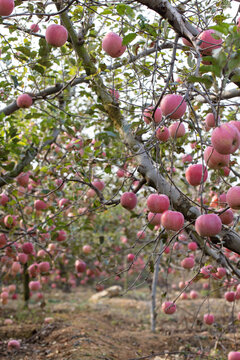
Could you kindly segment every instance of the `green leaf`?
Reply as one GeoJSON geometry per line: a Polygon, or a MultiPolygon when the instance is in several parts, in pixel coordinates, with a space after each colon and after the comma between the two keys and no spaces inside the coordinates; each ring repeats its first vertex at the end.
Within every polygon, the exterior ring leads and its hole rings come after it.
{"type": "Polygon", "coordinates": [[[123,38],[122,44],[125,45],[129,44],[131,42],[136,38],[137,34],[135,33],[131,33],[127,35],[123,38]]]}
{"type": "Polygon", "coordinates": [[[125,14],[126,6],[128,5],[122,4],[118,4],[116,7],[116,9],[119,15],[124,15],[125,14]]]}

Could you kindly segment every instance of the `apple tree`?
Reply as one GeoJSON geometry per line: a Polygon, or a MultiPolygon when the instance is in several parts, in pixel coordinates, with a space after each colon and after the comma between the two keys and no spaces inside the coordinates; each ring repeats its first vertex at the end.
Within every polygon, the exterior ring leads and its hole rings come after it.
{"type": "MultiPolygon", "coordinates": [[[[1,77],[0,84],[2,129],[0,135],[1,177],[1,217],[0,240],[1,272],[4,276],[4,286],[15,276],[22,276],[25,284],[25,299],[29,299],[29,290],[38,291],[51,277],[52,288],[60,278],[67,284],[76,284],[76,279],[85,284],[91,277],[111,275],[119,276],[135,268],[137,281],[144,282],[152,273],[153,307],[152,311],[153,327],[156,316],[154,301],[159,268],[163,262],[164,271],[174,268],[191,269],[193,278],[212,277],[219,282],[226,273],[232,286],[236,285],[240,274],[238,263],[240,252],[239,222],[240,196],[238,155],[240,142],[240,123],[238,118],[240,62],[239,47],[240,35],[237,13],[228,1],[210,1],[207,6],[203,3],[157,0],[127,1],[26,1],[0,0],[1,52],[1,77]],[[183,249],[179,257],[173,255],[178,246],[183,249]],[[198,249],[198,255],[191,254],[198,249]]],[[[176,304],[163,303],[165,313],[174,313],[176,304]]],[[[7,302],[8,292],[8,287],[2,293],[2,303],[7,302]]],[[[206,322],[211,322],[213,317],[207,317],[206,322]]]]}

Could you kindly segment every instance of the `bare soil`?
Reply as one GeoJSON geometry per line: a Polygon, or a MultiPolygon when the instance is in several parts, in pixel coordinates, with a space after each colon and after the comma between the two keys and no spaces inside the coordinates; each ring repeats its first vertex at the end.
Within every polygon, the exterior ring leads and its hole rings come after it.
{"type": "Polygon", "coordinates": [[[130,292],[124,297],[106,298],[97,303],[87,301],[93,293],[92,289],[78,288],[70,293],[66,293],[56,290],[47,295],[46,304],[33,303],[25,310],[21,301],[12,301],[6,306],[0,307],[0,359],[20,360],[41,360],[46,359],[69,360],[119,360],[152,359],[156,360],[169,359],[207,359],[226,360],[228,352],[232,350],[240,350],[240,336],[239,332],[240,322],[235,319],[240,308],[239,304],[235,304],[234,313],[232,311],[232,304],[227,304],[224,299],[214,299],[180,300],[177,304],[177,312],[173,315],[166,315],[161,312],[159,304],[156,333],[151,333],[150,328],[150,295],[147,289],[130,292]],[[208,326],[202,323],[203,314],[209,311],[215,314],[216,321],[214,325],[208,326]],[[21,350],[11,352],[7,350],[7,342],[11,339],[21,340],[21,350]],[[44,317],[53,317],[53,322],[49,324],[44,324],[44,317]],[[5,318],[12,318],[14,322],[10,325],[4,325],[5,318]]]}

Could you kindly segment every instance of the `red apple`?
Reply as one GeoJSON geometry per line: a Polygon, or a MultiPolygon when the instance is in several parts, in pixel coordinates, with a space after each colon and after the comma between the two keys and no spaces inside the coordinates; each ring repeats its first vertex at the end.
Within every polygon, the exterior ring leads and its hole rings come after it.
{"type": "Polygon", "coordinates": [[[226,195],[226,199],[228,204],[231,208],[235,210],[239,210],[240,208],[240,186],[232,186],[228,191],[226,195]]]}
{"type": "Polygon", "coordinates": [[[160,104],[160,107],[164,116],[168,116],[172,119],[180,119],[184,114],[186,110],[186,103],[184,99],[181,95],[173,94],[169,94],[164,96],[160,104]]]}
{"type": "Polygon", "coordinates": [[[208,113],[205,119],[205,121],[206,125],[210,128],[214,128],[216,125],[215,117],[213,113],[208,113]]]}
{"type": "Polygon", "coordinates": [[[37,33],[40,29],[38,24],[33,24],[30,26],[30,30],[34,33],[37,33]]]}
{"type": "Polygon", "coordinates": [[[184,136],[185,134],[185,128],[183,123],[179,122],[174,122],[176,123],[171,124],[169,128],[169,131],[170,137],[174,138],[178,138],[184,136]]]}
{"type": "Polygon", "coordinates": [[[214,315],[212,314],[205,314],[204,317],[204,323],[208,325],[212,325],[214,322],[214,315]]]}
{"type": "Polygon", "coordinates": [[[44,273],[49,272],[50,268],[50,266],[49,262],[46,261],[44,262],[39,263],[39,269],[40,273],[44,273]]]}
{"type": "Polygon", "coordinates": [[[94,185],[92,186],[94,186],[100,191],[102,191],[104,189],[105,185],[103,181],[98,180],[94,180],[92,184],[94,185]]]}
{"type": "Polygon", "coordinates": [[[181,266],[186,269],[190,269],[194,267],[195,262],[193,258],[191,257],[186,257],[188,258],[184,258],[181,262],[181,266]]]}
{"type": "Polygon", "coordinates": [[[170,203],[168,196],[167,196],[163,194],[150,194],[147,200],[147,205],[150,212],[157,213],[161,213],[169,209],[170,203]]]}
{"type": "Polygon", "coordinates": [[[84,245],[82,248],[83,253],[88,254],[92,252],[92,247],[89,245],[84,245]]]}
{"type": "Polygon", "coordinates": [[[48,207],[47,203],[42,200],[35,200],[34,205],[35,209],[38,211],[44,210],[48,207]]]}
{"type": "Polygon", "coordinates": [[[10,340],[7,345],[8,349],[8,350],[12,351],[13,350],[15,351],[20,349],[20,342],[17,340],[10,340]]]}
{"type": "Polygon", "coordinates": [[[199,216],[196,220],[195,224],[195,228],[197,232],[200,236],[212,236],[216,235],[221,231],[222,225],[221,219],[220,219],[218,215],[214,214],[206,214],[199,216]]]}
{"type": "Polygon", "coordinates": [[[161,126],[163,127],[159,127],[156,131],[156,138],[160,141],[165,142],[169,139],[170,135],[168,128],[165,126],[161,126]]]}
{"type": "Polygon", "coordinates": [[[75,266],[76,272],[80,272],[81,273],[85,271],[86,269],[86,263],[84,261],[80,260],[76,260],[75,262],[75,266]]]}
{"type": "Polygon", "coordinates": [[[191,155],[189,154],[185,154],[187,155],[183,155],[182,158],[182,162],[184,163],[188,162],[191,163],[193,159],[191,155]]]}
{"type": "Polygon", "coordinates": [[[212,146],[210,146],[206,148],[204,152],[204,160],[207,166],[212,169],[218,169],[222,167],[227,166],[229,165],[230,157],[230,155],[228,154],[226,155],[218,153],[212,146]]]}
{"type": "Polygon", "coordinates": [[[198,246],[196,242],[192,242],[188,243],[188,249],[192,251],[196,251],[198,248],[198,246]]]}
{"type": "Polygon", "coordinates": [[[4,218],[4,225],[8,228],[12,228],[16,226],[16,217],[11,215],[6,215],[4,218]]]}
{"type": "MultiPolygon", "coordinates": [[[[228,209],[221,214],[219,216],[223,224],[227,225],[231,224],[234,218],[234,214],[232,210],[230,209],[228,209]]],[[[223,208],[219,210],[220,212],[224,210],[223,208]]]]}
{"type": "Polygon", "coordinates": [[[224,296],[227,301],[230,302],[234,302],[235,300],[235,292],[233,291],[228,291],[226,292],[225,292],[224,296]]]}
{"type": "Polygon", "coordinates": [[[45,35],[45,40],[46,38],[47,43],[55,47],[59,47],[63,46],[66,42],[68,38],[68,32],[66,28],[64,26],[55,24],[52,24],[47,27],[45,35]]]}
{"type": "Polygon", "coordinates": [[[37,291],[41,289],[41,285],[39,281],[30,281],[29,284],[29,289],[32,291],[37,291]]]}
{"type": "Polygon", "coordinates": [[[33,243],[27,242],[23,244],[22,245],[22,249],[23,253],[28,255],[33,254],[34,250],[34,248],[32,244],[33,243]]]}
{"type": "Polygon", "coordinates": [[[199,46],[203,55],[211,55],[213,50],[221,47],[222,39],[218,37],[217,33],[212,29],[204,31],[198,36],[199,43],[199,46]]]}
{"type": "Polygon", "coordinates": [[[19,96],[18,97],[16,101],[18,107],[21,108],[28,108],[32,105],[33,101],[31,96],[27,94],[23,94],[19,96]]]}
{"type": "Polygon", "coordinates": [[[127,255],[127,259],[130,263],[131,262],[134,260],[135,256],[134,254],[130,253],[127,255]]]}
{"type": "Polygon", "coordinates": [[[232,351],[228,353],[228,360],[240,360],[240,352],[234,351],[232,351]]]}
{"type": "Polygon", "coordinates": [[[67,235],[66,231],[62,230],[58,230],[60,231],[57,231],[57,235],[56,240],[57,241],[61,242],[66,240],[67,239],[67,235]]]}
{"type": "Polygon", "coordinates": [[[151,225],[160,225],[161,223],[161,218],[162,214],[160,213],[155,213],[149,212],[148,215],[148,220],[151,225]]]}
{"type": "Polygon", "coordinates": [[[193,299],[194,299],[198,298],[198,292],[194,290],[191,290],[190,293],[190,298],[193,299]]]}
{"type": "Polygon", "coordinates": [[[239,148],[240,142],[240,134],[238,130],[235,126],[228,123],[225,123],[218,127],[213,130],[211,137],[211,142],[213,147],[218,153],[226,155],[229,154],[233,154],[239,148]]]}
{"type": "Polygon", "coordinates": [[[121,205],[125,208],[129,210],[133,210],[136,207],[137,203],[137,197],[135,193],[131,192],[126,192],[122,194],[120,201],[121,205]]]}
{"type": "Polygon", "coordinates": [[[176,305],[173,302],[169,301],[165,301],[162,305],[162,309],[165,314],[171,314],[175,313],[176,309],[176,305]]]}
{"type": "Polygon", "coordinates": [[[14,0],[0,0],[0,16],[6,16],[10,15],[13,11],[14,7],[14,0]]]}
{"type": "Polygon", "coordinates": [[[126,46],[122,45],[122,38],[117,34],[113,32],[111,32],[106,35],[105,36],[102,41],[102,49],[110,56],[114,58],[120,57],[125,51],[126,50],[126,46]]]}
{"type": "Polygon", "coordinates": [[[29,181],[29,173],[22,173],[18,175],[16,179],[17,183],[21,186],[26,187],[28,185],[29,181]]]}
{"type": "MultiPolygon", "coordinates": [[[[150,107],[144,110],[143,115],[144,122],[147,124],[151,123],[152,119],[152,117],[153,111],[155,107],[153,106],[150,107]]],[[[157,125],[158,124],[161,122],[162,118],[162,112],[161,108],[158,107],[155,112],[154,115],[154,121],[157,125]]]]}
{"type": "Polygon", "coordinates": [[[3,206],[5,206],[8,201],[9,201],[9,197],[4,193],[1,193],[0,196],[0,204],[3,206]]]}
{"type": "Polygon", "coordinates": [[[184,223],[184,217],[182,213],[175,211],[167,210],[162,214],[161,221],[162,226],[167,230],[171,230],[176,231],[180,230],[183,227],[184,223]]]}
{"type": "Polygon", "coordinates": [[[146,235],[145,231],[141,231],[143,230],[137,232],[137,238],[140,239],[145,239],[146,235]]]}
{"type": "Polygon", "coordinates": [[[190,185],[195,186],[202,184],[200,183],[206,181],[208,176],[208,172],[206,168],[206,167],[201,164],[193,164],[188,167],[185,174],[186,178],[186,179],[190,185]]]}

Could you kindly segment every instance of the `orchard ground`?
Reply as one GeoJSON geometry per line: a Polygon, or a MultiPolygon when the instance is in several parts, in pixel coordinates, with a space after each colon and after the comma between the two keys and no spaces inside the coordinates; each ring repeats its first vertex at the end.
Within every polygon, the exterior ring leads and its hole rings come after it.
{"type": "MultiPolygon", "coordinates": [[[[200,298],[193,300],[178,300],[176,313],[172,315],[164,315],[160,309],[160,296],[158,300],[158,311],[156,334],[150,332],[150,317],[149,313],[150,301],[150,290],[146,287],[130,291],[123,297],[105,298],[98,302],[90,302],[89,299],[94,292],[91,288],[79,287],[68,293],[55,289],[46,295],[46,306],[41,307],[39,303],[30,302],[29,309],[22,310],[23,304],[21,300],[11,301],[4,307],[0,308],[0,359],[38,360],[46,359],[73,360],[106,359],[104,360],[152,359],[160,360],[165,359],[212,359],[225,360],[229,351],[237,349],[240,339],[239,329],[240,323],[237,319],[237,314],[240,309],[240,303],[234,304],[234,314],[232,318],[232,304],[227,302],[222,298],[207,298],[205,290],[200,291],[200,298]],[[215,324],[210,326],[203,324],[203,315],[209,307],[215,315],[215,324]],[[21,350],[14,352],[7,351],[7,343],[11,338],[21,340],[21,350]],[[14,321],[12,325],[4,325],[5,318],[10,318],[14,321]],[[46,317],[52,317],[53,321],[48,324],[43,323],[46,317]]],[[[170,294],[172,299],[180,293],[173,289],[170,294]]]]}

